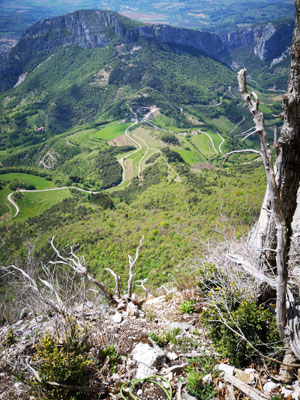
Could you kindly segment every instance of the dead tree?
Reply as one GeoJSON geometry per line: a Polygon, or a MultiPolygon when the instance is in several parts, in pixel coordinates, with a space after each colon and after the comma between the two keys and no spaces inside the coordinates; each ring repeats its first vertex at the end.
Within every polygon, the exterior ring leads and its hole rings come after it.
{"type": "Polygon", "coordinates": [[[238,74],[239,89],[246,106],[252,114],[256,129],[254,133],[258,134],[260,141],[260,152],[263,158],[267,181],[267,188],[259,220],[250,233],[248,244],[257,256],[260,269],[276,274],[276,316],[278,331],[285,344],[291,348],[295,356],[300,360],[300,324],[299,313],[293,297],[292,289],[288,283],[289,271],[288,272],[290,248],[292,233],[292,223],[297,204],[297,196],[300,179],[300,0],[295,0],[296,18],[291,49],[291,66],[289,78],[288,89],[283,99],[283,125],[280,136],[275,145],[276,157],[275,165],[273,165],[271,148],[268,142],[263,115],[259,110],[259,100],[255,93],[248,94],[246,82],[246,69],[241,70],[238,74]]]}
{"type": "Polygon", "coordinates": [[[145,291],[145,297],[141,300],[137,300],[133,293],[132,294],[133,279],[135,275],[133,272],[133,268],[138,259],[140,250],[143,244],[144,235],[141,239],[140,243],[136,250],[135,258],[128,254],[129,266],[129,275],[127,285],[127,293],[121,296],[120,281],[120,277],[112,269],[108,268],[104,269],[107,271],[114,277],[115,283],[115,294],[109,290],[105,284],[99,281],[89,274],[83,257],[79,258],[75,253],[74,246],[72,247],[69,255],[63,256],[54,243],[54,235],[50,242],[50,243],[57,257],[57,261],[50,261],[51,264],[58,265],[64,265],[83,277],[97,287],[102,294],[111,306],[119,306],[123,303],[124,307],[127,303],[131,302],[140,307],[146,300],[148,292],[144,285],[142,286],[145,291]]]}

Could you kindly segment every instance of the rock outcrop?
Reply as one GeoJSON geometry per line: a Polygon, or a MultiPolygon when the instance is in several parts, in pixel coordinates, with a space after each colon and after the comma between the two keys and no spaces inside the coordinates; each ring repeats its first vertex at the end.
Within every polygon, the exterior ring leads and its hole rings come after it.
{"type": "Polygon", "coordinates": [[[210,56],[217,58],[219,54],[224,48],[222,40],[216,35],[211,33],[181,28],[172,27],[167,25],[145,25],[132,30],[127,33],[127,40],[135,40],[141,37],[150,40],[154,40],[160,43],[189,47],[204,52],[210,56]]]}
{"type": "Polygon", "coordinates": [[[272,60],[280,57],[286,50],[290,46],[294,24],[293,21],[287,21],[280,23],[271,23],[261,24],[254,26],[250,26],[228,34],[225,40],[226,49],[233,49],[241,47],[251,47],[254,54],[258,56],[263,61],[272,61],[272,60]]]}

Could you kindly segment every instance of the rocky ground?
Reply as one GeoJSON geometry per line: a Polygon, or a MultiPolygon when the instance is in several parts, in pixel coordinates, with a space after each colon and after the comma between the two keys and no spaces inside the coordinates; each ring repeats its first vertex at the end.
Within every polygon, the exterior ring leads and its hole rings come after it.
{"type": "MultiPolygon", "coordinates": [[[[86,399],[112,399],[131,398],[129,391],[131,384],[125,385],[121,396],[120,391],[122,384],[137,379],[141,380],[131,389],[137,398],[142,400],[177,399],[193,400],[202,397],[195,397],[188,393],[187,388],[188,365],[192,365],[190,359],[207,357],[216,366],[213,374],[208,374],[200,379],[204,382],[211,383],[215,391],[207,398],[222,399],[298,399],[300,395],[298,381],[288,386],[280,384],[271,379],[270,372],[260,367],[260,369],[249,368],[243,371],[230,366],[226,361],[219,358],[205,332],[199,323],[199,313],[195,312],[191,314],[181,314],[180,305],[185,299],[193,297],[193,292],[172,292],[159,297],[150,297],[140,311],[132,302],[128,305],[126,310],[113,310],[103,305],[88,304],[77,306],[73,311],[73,316],[79,325],[88,326],[89,339],[91,344],[90,356],[94,358],[101,348],[106,348],[113,345],[120,356],[117,363],[112,370],[105,361],[95,372],[88,386],[100,388],[97,394],[86,394],[86,399]],[[162,377],[153,379],[161,385],[144,380],[150,376],[162,377]]],[[[46,332],[54,334],[62,323],[62,317],[41,315],[35,316],[31,314],[9,326],[5,326],[0,329],[0,400],[35,399],[30,394],[30,388],[24,381],[35,373],[31,366],[31,358],[35,352],[35,345],[46,332]],[[24,373],[20,376],[22,369],[24,373]]]]}

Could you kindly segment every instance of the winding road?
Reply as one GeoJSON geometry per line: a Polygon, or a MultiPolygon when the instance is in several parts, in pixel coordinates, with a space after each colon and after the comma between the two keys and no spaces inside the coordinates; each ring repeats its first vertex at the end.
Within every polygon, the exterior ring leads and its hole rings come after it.
{"type": "MultiPolygon", "coordinates": [[[[72,186],[65,186],[63,187],[58,187],[46,189],[29,190],[25,189],[21,189],[17,191],[11,192],[7,197],[7,199],[11,205],[15,208],[15,214],[12,218],[16,218],[20,211],[19,207],[16,203],[12,198],[14,194],[19,192],[24,193],[29,193],[46,192],[59,190],[72,189],[91,194],[97,194],[101,191],[92,191],[72,186]]],[[[125,156],[118,160],[120,163],[123,171],[122,174],[122,178],[121,182],[117,185],[112,187],[104,190],[106,191],[110,190],[119,186],[124,182],[125,178],[126,171],[124,165],[124,160],[130,156],[136,153],[142,149],[142,147],[139,142],[129,135],[129,130],[134,126],[139,123],[136,113],[131,109],[130,110],[135,116],[135,120],[125,131],[125,135],[135,143],[138,147],[138,148],[129,153],[125,156]]],[[[146,146],[146,151],[145,153],[139,162],[138,167],[138,177],[140,180],[141,172],[141,163],[145,157],[149,149],[148,144],[142,139],[134,135],[132,135],[141,140],[146,146]]],[[[155,110],[149,112],[144,118],[142,122],[147,121],[149,117],[155,110]]]]}
{"type": "Polygon", "coordinates": [[[216,132],[221,139],[221,143],[220,143],[218,148],[220,153],[223,154],[222,147],[223,144],[225,140],[222,136],[217,130],[216,132]]]}
{"type": "Polygon", "coordinates": [[[125,177],[126,171],[124,165],[124,160],[128,158],[130,156],[134,154],[142,149],[142,146],[134,139],[129,135],[129,129],[130,129],[137,124],[138,124],[139,121],[138,121],[136,113],[132,112],[135,114],[135,119],[134,123],[129,126],[125,131],[125,135],[131,140],[139,147],[118,160],[121,166],[123,171],[122,174],[122,181],[117,185],[109,189],[111,189],[119,186],[125,181],[125,177]]]}
{"type": "MultiPolygon", "coordinates": [[[[15,207],[16,211],[15,215],[12,217],[13,219],[19,214],[20,210],[18,206],[14,201],[12,198],[13,194],[21,192],[22,193],[29,193],[44,192],[61,190],[70,189],[74,189],[83,192],[91,194],[97,194],[101,192],[99,191],[91,191],[76,187],[70,186],[67,186],[63,187],[59,187],[44,189],[30,190],[24,189],[20,189],[17,191],[12,192],[7,196],[7,200],[15,207]]],[[[110,189],[105,189],[108,190],[110,189]]]]}
{"type": "Polygon", "coordinates": [[[205,132],[201,131],[201,133],[208,137],[211,143],[213,149],[216,154],[218,154],[218,152],[215,147],[213,140],[209,134],[205,132]]]}
{"type": "MultiPolygon", "coordinates": [[[[122,179],[119,184],[104,190],[106,191],[110,190],[119,186],[123,184],[125,180],[126,176],[126,169],[124,165],[124,161],[129,157],[143,149],[143,147],[138,141],[142,142],[145,146],[146,151],[140,159],[138,163],[138,179],[141,180],[141,175],[142,163],[144,160],[150,149],[148,144],[145,140],[138,136],[133,133],[130,135],[129,130],[139,123],[147,123],[151,125],[157,129],[160,129],[150,122],[149,120],[152,114],[156,112],[158,109],[154,109],[149,111],[140,121],[138,120],[137,113],[130,108],[130,112],[134,115],[134,122],[130,126],[125,129],[125,134],[130,140],[134,142],[137,148],[118,160],[122,168],[122,179]],[[134,137],[139,140],[140,141],[135,140],[134,137]]],[[[72,189],[91,194],[97,194],[102,191],[95,191],[87,190],[73,186],[65,186],[63,187],[58,187],[46,189],[39,189],[33,190],[21,189],[16,192],[11,192],[7,197],[8,202],[15,208],[15,213],[12,219],[16,218],[20,212],[20,208],[13,199],[13,195],[18,192],[23,193],[27,193],[46,192],[60,190],[72,189]]],[[[209,139],[212,147],[215,153],[218,154],[218,152],[215,146],[212,138],[209,134],[205,132],[200,132],[206,135],[209,139]]],[[[223,155],[223,153],[221,148],[224,142],[224,138],[217,132],[218,136],[221,138],[221,142],[218,147],[219,152],[223,155]]],[[[220,102],[212,107],[222,104],[222,97],[220,97],[220,102]]],[[[243,120],[236,125],[233,130],[241,123],[243,122],[245,117],[243,117],[243,120]]]]}
{"type": "Polygon", "coordinates": [[[13,194],[17,192],[12,192],[7,196],[7,200],[13,205],[14,208],[15,206],[16,211],[15,215],[11,218],[15,218],[18,215],[20,210],[19,209],[18,205],[16,204],[12,198],[13,194]]]}

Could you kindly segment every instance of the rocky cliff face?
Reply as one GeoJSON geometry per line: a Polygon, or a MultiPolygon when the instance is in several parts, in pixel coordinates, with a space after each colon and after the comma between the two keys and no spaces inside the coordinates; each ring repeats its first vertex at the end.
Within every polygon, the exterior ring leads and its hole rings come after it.
{"type": "Polygon", "coordinates": [[[223,50],[224,46],[222,40],[216,35],[211,33],[181,28],[172,27],[167,25],[149,25],[145,26],[142,26],[134,30],[127,33],[127,39],[130,40],[140,37],[150,40],[154,40],[161,43],[172,44],[193,48],[204,52],[213,57],[218,58],[218,54],[223,50]]]}
{"type": "Polygon", "coordinates": [[[226,48],[231,49],[242,47],[252,47],[253,53],[259,57],[263,61],[271,61],[281,56],[290,45],[292,36],[293,26],[293,20],[280,23],[268,23],[255,26],[251,26],[228,34],[225,42],[226,48]]]}

